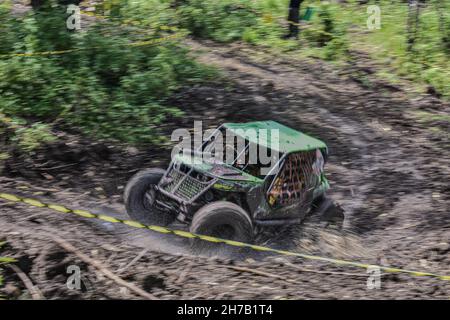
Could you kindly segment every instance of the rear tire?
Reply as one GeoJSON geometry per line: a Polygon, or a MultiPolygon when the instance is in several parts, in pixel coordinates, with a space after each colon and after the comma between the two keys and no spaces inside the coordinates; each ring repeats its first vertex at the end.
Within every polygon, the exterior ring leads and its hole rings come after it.
{"type": "Polygon", "coordinates": [[[322,224],[326,227],[330,227],[338,230],[342,230],[344,224],[345,218],[344,211],[340,205],[327,196],[323,195],[318,198],[313,202],[313,206],[314,214],[319,215],[322,224]]]}
{"type": "Polygon", "coordinates": [[[131,219],[146,224],[150,224],[165,225],[169,224],[175,220],[175,216],[157,209],[154,205],[154,201],[156,196],[156,191],[154,188],[159,182],[165,172],[165,170],[157,168],[152,168],[140,171],[131,178],[127,184],[124,193],[124,199],[126,210],[131,219]]]}
{"type": "MultiPolygon", "coordinates": [[[[190,232],[198,234],[247,243],[251,243],[253,239],[253,227],[252,222],[248,214],[239,206],[231,202],[223,201],[217,201],[204,206],[195,213],[190,228],[190,232]]],[[[193,243],[194,250],[198,253],[211,253],[219,251],[233,252],[234,253],[241,250],[232,250],[230,246],[225,244],[219,245],[196,239],[193,243]]]]}

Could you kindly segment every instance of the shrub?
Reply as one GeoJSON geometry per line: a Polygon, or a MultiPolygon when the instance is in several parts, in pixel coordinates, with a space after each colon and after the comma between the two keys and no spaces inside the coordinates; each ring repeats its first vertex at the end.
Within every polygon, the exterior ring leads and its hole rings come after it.
{"type": "Polygon", "coordinates": [[[348,48],[348,44],[346,30],[346,24],[340,21],[336,16],[336,8],[326,3],[321,3],[315,9],[316,13],[313,17],[310,26],[303,31],[303,35],[310,45],[322,48],[322,57],[328,60],[334,60],[342,56],[348,48]]]}
{"type": "MultiPolygon", "coordinates": [[[[0,60],[0,111],[8,115],[27,118],[46,123],[58,120],[95,137],[116,139],[133,143],[157,143],[161,141],[156,127],[170,117],[179,116],[180,111],[165,104],[165,100],[178,88],[205,80],[214,75],[214,71],[197,63],[188,55],[188,51],[179,45],[177,40],[168,40],[153,45],[133,46],[129,43],[159,39],[162,33],[139,33],[133,28],[124,28],[113,22],[103,21],[97,25],[93,25],[83,32],[75,33],[67,32],[60,6],[53,6],[34,14],[30,13],[20,21],[1,12],[0,26],[8,31],[8,35],[1,34],[6,40],[0,43],[0,53],[77,49],[72,52],[61,55],[22,57],[15,56],[0,60]]],[[[26,149],[34,148],[36,144],[29,139],[37,132],[44,141],[50,137],[44,134],[45,126],[37,125],[19,133],[18,138],[26,149]]]]}
{"type": "Polygon", "coordinates": [[[23,151],[27,152],[31,152],[39,148],[42,144],[51,142],[56,140],[56,137],[51,133],[48,125],[40,123],[33,123],[30,127],[26,127],[20,128],[15,131],[15,135],[11,141],[18,143],[17,144],[23,151]]]}
{"type": "Polygon", "coordinates": [[[223,42],[228,42],[241,39],[245,33],[247,38],[249,38],[249,31],[247,28],[256,26],[260,15],[257,11],[255,5],[248,1],[240,0],[224,0],[220,1],[212,0],[187,0],[180,5],[177,11],[181,26],[191,31],[194,36],[205,38],[209,38],[223,42]]]}

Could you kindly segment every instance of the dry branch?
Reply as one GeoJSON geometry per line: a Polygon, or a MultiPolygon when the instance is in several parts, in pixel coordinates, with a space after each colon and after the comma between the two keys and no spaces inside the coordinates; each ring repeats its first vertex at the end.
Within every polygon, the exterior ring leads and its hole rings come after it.
{"type": "Polygon", "coordinates": [[[31,280],[20,268],[15,265],[10,265],[9,267],[16,273],[27,289],[30,293],[32,297],[33,300],[41,300],[45,298],[39,288],[34,285],[31,280]]]}
{"type": "Polygon", "coordinates": [[[96,268],[107,277],[112,280],[120,286],[125,287],[136,294],[147,299],[152,300],[158,300],[158,298],[131,283],[128,282],[119,277],[111,271],[99,261],[95,260],[84,254],[72,245],[66,241],[60,238],[54,236],[50,236],[54,242],[55,242],[62,248],[76,255],[80,259],[84,262],[96,268]]]}

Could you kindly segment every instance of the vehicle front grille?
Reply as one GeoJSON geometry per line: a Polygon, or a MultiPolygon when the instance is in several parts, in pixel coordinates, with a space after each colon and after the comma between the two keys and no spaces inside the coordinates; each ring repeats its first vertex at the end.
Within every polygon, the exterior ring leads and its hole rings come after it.
{"type": "Polygon", "coordinates": [[[319,174],[315,173],[313,167],[316,160],[316,150],[312,151],[295,153],[288,156],[285,161],[279,173],[276,177],[268,193],[269,203],[274,206],[280,206],[289,205],[295,203],[307,202],[315,188],[320,184],[319,174]]]}
{"type": "Polygon", "coordinates": [[[178,200],[181,200],[185,202],[192,202],[205,191],[207,190],[212,183],[214,183],[214,179],[197,172],[191,169],[177,168],[172,165],[165,177],[160,185],[160,187],[170,195],[174,197],[178,200]],[[165,185],[164,180],[169,181],[165,185]]]}

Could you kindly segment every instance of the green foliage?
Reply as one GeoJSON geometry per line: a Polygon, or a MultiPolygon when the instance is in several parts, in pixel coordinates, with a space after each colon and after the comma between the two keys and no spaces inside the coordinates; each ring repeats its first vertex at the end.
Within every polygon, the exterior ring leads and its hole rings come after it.
{"type": "Polygon", "coordinates": [[[34,123],[29,127],[23,127],[15,130],[15,135],[12,140],[17,143],[17,144],[23,151],[27,152],[31,152],[39,148],[42,144],[51,142],[56,140],[56,138],[51,132],[48,125],[37,122],[38,123],[34,123]]]}
{"type": "MultiPolygon", "coordinates": [[[[242,39],[243,35],[248,32],[247,28],[254,26],[258,23],[258,13],[252,2],[241,0],[224,0],[220,1],[212,0],[186,0],[180,5],[177,12],[177,16],[179,17],[181,26],[190,30],[194,36],[213,39],[218,41],[225,42],[242,39]]],[[[246,37],[250,36],[247,33],[246,37]]]]}
{"type": "MultiPolygon", "coordinates": [[[[266,45],[284,50],[301,50],[308,46],[322,48],[323,52],[322,57],[329,59],[335,59],[343,54],[347,47],[345,27],[337,21],[331,6],[327,3],[315,5],[311,23],[304,31],[302,26],[301,41],[281,40],[288,30],[281,23],[287,13],[288,1],[272,0],[247,1],[235,0],[218,1],[212,0],[186,0],[178,8],[176,16],[181,26],[191,31],[194,36],[202,38],[209,38],[217,41],[226,42],[241,40],[253,44],[266,45]]],[[[302,6],[302,15],[306,10],[306,5],[302,6]]]]}
{"type": "Polygon", "coordinates": [[[148,30],[157,30],[163,26],[176,25],[175,12],[171,6],[173,0],[135,0],[131,1],[121,0],[111,0],[114,1],[118,1],[120,6],[120,13],[117,17],[119,21],[124,21],[130,25],[140,26],[148,30]]]}
{"type": "Polygon", "coordinates": [[[158,127],[164,122],[183,113],[165,102],[177,88],[200,82],[215,75],[214,71],[196,63],[177,39],[146,46],[129,46],[135,42],[158,39],[168,35],[173,35],[173,31],[164,31],[166,25],[184,28],[177,34],[186,35],[186,28],[192,35],[222,42],[243,41],[305,56],[312,55],[323,59],[340,62],[349,60],[347,52],[351,50],[369,53],[380,65],[378,75],[389,77],[389,81],[396,81],[396,77],[407,78],[423,85],[429,85],[446,97],[450,97],[450,72],[448,43],[450,36],[450,5],[435,0],[427,2],[421,13],[419,31],[413,52],[407,52],[406,43],[407,6],[404,2],[381,0],[381,29],[369,31],[366,26],[367,6],[353,0],[343,3],[306,0],[302,3],[302,15],[308,6],[314,9],[312,20],[301,24],[300,39],[283,39],[287,31],[286,17],[289,0],[187,0],[175,2],[171,0],[145,0],[123,1],[110,0],[105,12],[109,10],[111,16],[78,33],[66,31],[64,7],[54,5],[40,10],[38,14],[29,13],[16,19],[5,5],[0,6],[0,55],[12,52],[32,52],[75,49],[64,55],[23,57],[0,57],[0,111],[10,116],[25,118],[39,123],[17,131],[15,140],[23,150],[32,151],[42,143],[51,141],[50,127],[44,125],[54,121],[78,128],[86,134],[101,138],[111,138],[133,143],[161,143],[158,127]]]}
{"type": "Polygon", "coordinates": [[[325,3],[321,3],[315,7],[316,13],[311,20],[311,24],[307,26],[303,32],[304,37],[310,46],[321,48],[322,52],[321,57],[327,60],[335,60],[338,58],[343,56],[348,48],[347,33],[346,31],[347,27],[346,23],[339,20],[337,16],[335,8],[332,4],[325,3]]]}
{"type": "Polygon", "coordinates": [[[31,123],[31,125],[27,125],[27,121],[23,119],[15,117],[11,118],[7,117],[0,113],[0,132],[3,144],[0,145],[0,173],[3,169],[5,160],[9,159],[11,155],[8,152],[12,146],[18,147],[18,149],[25,153],[32,153],[42,145],[56,140],[56,136],[51,131],[49,125],[38,122],[31,123]]]}
{"type": "Polygon", "coordinates": [[[15,259],[10,258],[6,257],[0,257],[0,264],[5,264],[15,262],[15,259]]]}
{"type": "Polygon", "coordinates": [[[356,0],[350,0],[345,2],[305,0],[302,4],[301,15],[305,13],[308,7],[313,8],[314,12],[310,21],[300,25],[300,40],[282,39],[283,35],[287,33],[286,19],[289,0],[265,0],[247,1],[235,0],[217,1],[185,0],[179,7],[174,19],[178,19],[183,27],[189,29],[194,36],[212,39],[218,41],[229,41],[242,40],[252,44],[268,46],[275,50],[297,52],[301,56],[313,56],[340,63],[350,60],[349,50],[359,51],[369,53],[381,66],[378,72],[379,76],[388,75],[385,80],[394,81],[401,77],[406,78],[424,86],[429,85],[445,97],[450,98],[450,66],[449,62],[450,46],[450,1],[431,0],[424,2],[420,17],[418,33],[413,52],[407,52],[407,25],[408,7],[407,2],[386,0],[372,1],[362,4],[356,0]],[[367,25],[368,14],[367,7],[375,3],[381,8],[381,29],[368,30],[367,25]]]}
{"type": "MultiPolygon", "coordinates": [[[[5,264],[12,263],[16,262],[16,260],[8,257],[1,257],[0,255],[0,286],[4,285],[3,284],[3,279],[1,271],[2,271],[1,266],[1,265],[5,264]]],[[[6,242],[0,242],[0,248],[6,244],[6,242]]]]}
{"type": "MultiPolygon", "coordinates": [[[[111,138],[133,143],[160,143],[157,126],[169,118],[180,115],[180,111],[170,106],[166,106],[164,101],[178,88],[205,80],[215,74],[213,70],[198,64],[188,55],[188,51],[176,43],[180,40],[166,40],[156,44],[141,46],[131,46],[132,43],[157,39],[165,35],[161,32],[137,32],[136,28],[122,28],[115,22],[102,21],[97,25],[93,25],[83,32],[69,32],[65,27],[65,17],[59,6],[53,6],[34,14],[30,13],[23,19],[17,20],[6,11],[0,11],[0,27],[8,31],[0,33],[0,54],[15,52],[36,52],[58,50],[75,50],[69,53],[58,55],[23,57],[18,56],[2,58],[0,62],[0,112],[18,117],[31,118],[43,122],[60,120],[69,125],[79,128],[87,134],[102,138],[111,138]]],[[[40,123],[17,133],[17,140],[25,150],[32,150],[41,142],[50,141],[47,128],[40,123]]]]}
{"type": "Polygon", "coordinates": [[[363,32],[367,15],[363,8],[355,4],[349,5],[349,10],[340,10],[340,18],[355,26],[350,35],[352,40],[351,49],[367,52],[377,61],[387,69],[384,73],[409,79],[425,87],[429,85],[446,98],[450,98],[450,84],[448,80],[450,76],[449,51],[447,51],[446,37],[450,31],[450,2],[431,0],[424,3],[420,13],[417,35],[412,52],[407,51],[407,32],[408,10],[407,3],[383,0],[379,3],[381,10],[381,29],[363,32]]]}

